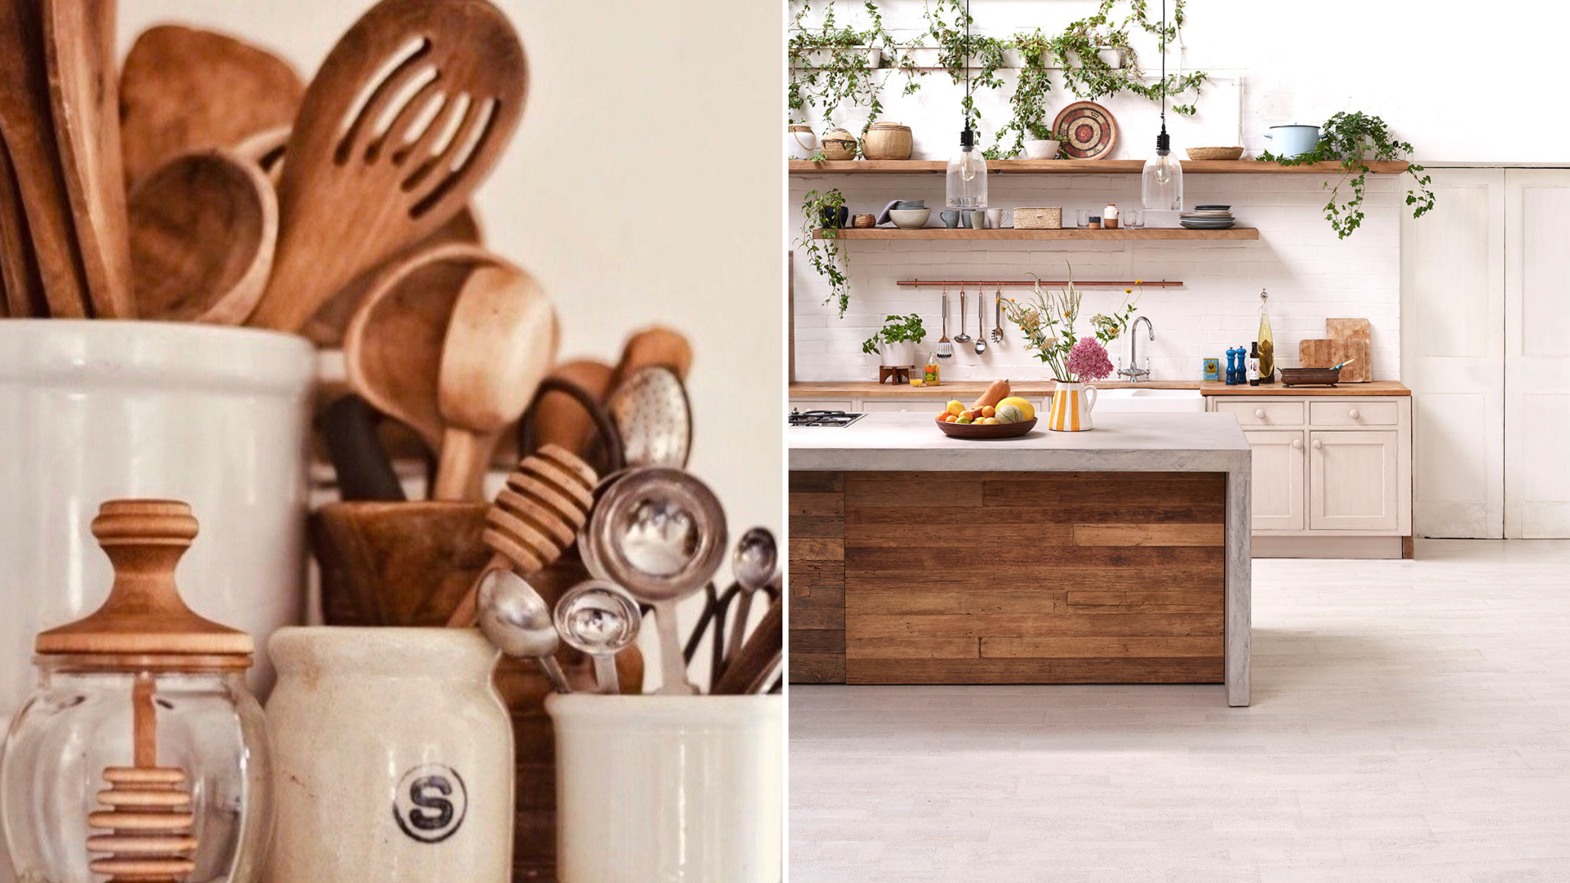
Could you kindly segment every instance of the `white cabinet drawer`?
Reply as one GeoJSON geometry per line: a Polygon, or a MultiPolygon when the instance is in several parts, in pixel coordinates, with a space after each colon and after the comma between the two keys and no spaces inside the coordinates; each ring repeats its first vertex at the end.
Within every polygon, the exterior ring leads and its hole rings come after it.
{"type": "Polygon", "coordinates": [[[1323,401],[1309,402],[1311,424],[1317,426],[1353,427],[1358,426],[1394,426],[1399,424],[1399,406],[1396,402],[1387,400],[1360,400],[1356,397],[1338,397],[1323,401]]]}
{"type": "Polygon", "coordinates": [[[1216,402],[1216,411],[1220,413],[1230,413],[1235,415],[1243,427],[1285,427],[1300,426],[1305,423],[1305,403],[1301,401],[1272,401],[1256,400],[1234,401],[1229,400],[1216,402]]]}
{"type": "Polygon", "coordinates": [[[862,410],[869,413],[896,413],[903,412],[936,414],[946,408],[948,399],[935,399],[904,397],[897,398],[862,398],[862,410]]]}
{"type": "Polygon", "coordinates": [[[790,398],[788,407],[803,412],[814,410],[836,410],[850,412],[855,410],[854,401],[848,398],[842,399],[820,399],[790,398]]]}

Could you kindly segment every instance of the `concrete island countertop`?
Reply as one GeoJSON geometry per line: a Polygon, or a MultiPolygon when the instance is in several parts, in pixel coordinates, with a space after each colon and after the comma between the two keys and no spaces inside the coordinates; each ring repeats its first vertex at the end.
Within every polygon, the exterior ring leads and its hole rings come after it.
{"type": "MultiPolygon", "coordinates": [[[[1100,381],[1094,384],[1098,389],[1139,388],[1178,389],[1197,389],[1206,396],[1410,396],[1411,390],[1398,381],[1376,381],[1360,383],[1345,383],[1335,387],[1304,386],[1287,388],[1280,383],[1255,386],[1198,381],[1153,381],[1131,384],[1127,382],[1100,381]]],[[[937,387],[912,387],[908,384],[880,384],[873,381],[843,381],[839,382],[792,382],[787,395],[794,397],[835,397],[839,396],[945,398],[974,398],[984,391],[990,381],[965,381],[945,382],[937,387]]],[[[1022,380],[1011,384],[1013,394],[1024,396],[1046,396],[1052,393],[1055,384],[1049,380],[1022,380]]]]}
{"type": "Polygon", "coordinates": [[[945,436],[930,414],[922,413],[870,413],[848,427],[792,427],[787,430],[790,469],[808,471],[1055,471],[1241,472],[1246,476],[1250,467],[1250,448],[1235,415],[1216,413],[1132,413],[1094,415],[1094,430],[1079,432],[1051,432],[1041,422],[1029,434],[1015,439],[969,440],[945,436]]]}

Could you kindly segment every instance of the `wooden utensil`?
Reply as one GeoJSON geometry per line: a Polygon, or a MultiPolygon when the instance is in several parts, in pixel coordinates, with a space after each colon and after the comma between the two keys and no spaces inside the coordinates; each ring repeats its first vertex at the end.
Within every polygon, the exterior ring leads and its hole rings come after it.
{"type": "Polygon", "coordinates": [[[0,131],[6,143],[24,208],[33,255],[51,318],[85,318],[89,316],[87,289],[77,251],[76,238],[54,130],[45,55],[41,4],[32,0],[3,0],[0,4],[0,102],[0,131]]]}
{"type": "Polygon", "coordinates": [[[116,0],[43,0],[45,47],[54,129],[82,269],[94,318],[136,318],[136,304],[133,297],[126,197],[121,154],[115,42],[116,0]]]}
{"type": "Polygon", "coordinates": [[[629,337],[625,344],[611,384],[613,392],[623,382],[643,368],[657,366],[670,368],[684,382],[689,374],[693,356],[691,345],[685,336],[671,329],[659,326],[654,326],[635,333],[629,337]]]}
{"type": "Polygon", "coordinates": [[[369,292],[350,322],[344,337],[345,370],[351,387],[378,410],[413,429],[432,452],[440,451],[444,425],[438,406],[438,379],[442,350],[454,306],[470,271],[478,266],[493,266],[503,262],[496,256],[478,247],[456,244],[416,253],[378,269],[368,284],[369,292]]]}
{"type": "Polygon", "coordinates": [[[524,50],[502,12],[482,0],[383,0],[352,26],[327,57],[307,91],[287,147],[283,176],[279,186],[281,223],[278,259],[267,291],[251,323],[260,327],[297,332],[333,296],[357,275],[431,233],[459,212],[493,165],[519,121],[528,82],[524,50]]]}
{"type": "Polygon", "coordinates": [[[3,284],[7,317],[14,318],[47,317],[48,306],[35,260],[20,190],[4,139],[0,136],[0,280],[3,284]]]}
{"type": "MultiPolygon", "coordinates": [[[[534,438],[540,446],[557,445],[581,457],[585,456],[596,434],[596,428],[590,415],[567,395],[557,392],[547,392],[541,396],[534,414],[534,438]]],[[[555,366],[548,376],[583,388],[596,402],[604,403],[610,394],[615,370],[608,364],[592,360],[576,360],[555,366]]]]}
{"type": "Polygon", "coordinates": [[[713,695],[749,694],[763,692],[771,675],[781,659],[783,642],[783,600],[775,599],[764,617],[740,650],[727,665],[720,679],[710,690],[713,695]]]}
{"type": "Polygon", "coordinates": [[[1371,340],[1371,323],[1369,319],[1363,318],[1326,318],[1326,326],[1327,336],[1332,339],[1340,339],[1344,338],[1359,339],[1367,342],[1371,340]]]}
{"type": "Polygon", "coordinates": [[[130,240],[137,314],[145,318],[237,325],[243,323],[260,298],[270,272],[278,228],[278,209],[274,190],[259,166],[225,151],[217,150],[180,156],[142,178],[129,198],[130,240]]]}
{"type": "Polygon", "coordinates": [[[306,87],[291,64],[269,52],[224,34],[178,25],[158,25],[140,34],[125,58],[119,86],[121,131],[126,185],[131,187],[142,177],[182,154],[218,148],[234,148],[262,133],[282,128],[285,137],[296,116],[306,87]]]}
{"type": "Polygon", "coordinates": [[[471,271],[458,297],[446,333],[439,368],[438,407],[444,426],[433,500],[483,499],[482,483],[490,459],[504,429],[517,421],[529,404],[554,360],[558,337],[550,300],[532,277],[513,266],[480,266],[471,271]]]}

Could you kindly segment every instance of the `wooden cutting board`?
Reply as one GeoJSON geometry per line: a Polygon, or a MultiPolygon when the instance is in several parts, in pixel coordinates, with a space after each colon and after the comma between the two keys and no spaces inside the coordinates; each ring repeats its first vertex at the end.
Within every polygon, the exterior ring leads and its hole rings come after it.
{"type": "Polygon", "coordinates": [[[1370,320],[1363,318],[1327,318],[1326,323],[1327,336],[1332,339],[1357,339],[1366,342],[1371,341],[1371,325],[1370,320]]]}
{"type": "Polygon", "coordinates": [[[1350,338],[1331,339],[1308,339],[1299,341],[1299,367],[1310,368],[1328,368],[1347,361],[1353,361],[1341,369],[1340,382],[1367,382],[1371,379],[1369,374],[1370,346],[1369,341],[1350,338]]]}

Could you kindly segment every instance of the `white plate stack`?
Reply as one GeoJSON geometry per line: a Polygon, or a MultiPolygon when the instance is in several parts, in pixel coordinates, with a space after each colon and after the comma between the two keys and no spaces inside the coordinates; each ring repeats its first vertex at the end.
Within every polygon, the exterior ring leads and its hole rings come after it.
{"type": "Polygon", "coordinates": [[[1187,229],[1204,230],[1219,230],[1231,228],[1235,225],[1235,219],[1230,211],[1230,205],[1199,205],[1192,211],[1182,212],[1180,218],[1181,226],[1187,229]]]}

